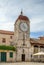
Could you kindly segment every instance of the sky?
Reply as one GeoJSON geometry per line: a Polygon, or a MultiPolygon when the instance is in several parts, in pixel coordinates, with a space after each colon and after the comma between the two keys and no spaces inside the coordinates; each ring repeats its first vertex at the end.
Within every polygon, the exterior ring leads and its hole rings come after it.
{"type": "Polygon", "coordinates": [[[20,14],[21,10],[23,11],[23,15],[27,16],[29,18],[30,22],[30,37],[37,38],[41,36],[44,36],[44,0],[0,0],[0,30],[5,30],[14,31],[14,24],[16,20],[20,14]]]}

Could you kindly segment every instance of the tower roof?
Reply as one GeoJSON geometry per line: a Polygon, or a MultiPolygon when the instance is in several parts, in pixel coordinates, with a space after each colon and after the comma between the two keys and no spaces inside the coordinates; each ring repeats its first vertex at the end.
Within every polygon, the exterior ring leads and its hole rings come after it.
{"type": "Polygon", "coordinates": [[[22,20],[29,21],[29,18],[26,16],[24,16],[22,10],[21,13],[18,17],[16,21],[18,20],[22,20]]]}
{"type": "Polygon", "coordinates": [[[27,16],[19,15],[18,19],[23,20],[29,21],[28,17],[27,16]]]}

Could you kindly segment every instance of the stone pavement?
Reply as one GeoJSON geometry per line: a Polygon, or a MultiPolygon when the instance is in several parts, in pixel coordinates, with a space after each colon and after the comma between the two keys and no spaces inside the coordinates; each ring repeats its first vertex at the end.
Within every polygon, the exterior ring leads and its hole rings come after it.
{"type": "Polygon", "coordinates": [[[0,63],[0,65],[44,65],[44,63],[32,62],[17,62],[13,63],[0,63]]]}

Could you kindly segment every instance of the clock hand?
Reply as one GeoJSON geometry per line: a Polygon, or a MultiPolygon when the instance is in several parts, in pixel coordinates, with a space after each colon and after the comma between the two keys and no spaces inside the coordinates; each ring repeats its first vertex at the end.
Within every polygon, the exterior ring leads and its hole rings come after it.
{"type": "Polygon", "coordinates": [[[24,30],[26,28],[23,24],[24,30]]]}

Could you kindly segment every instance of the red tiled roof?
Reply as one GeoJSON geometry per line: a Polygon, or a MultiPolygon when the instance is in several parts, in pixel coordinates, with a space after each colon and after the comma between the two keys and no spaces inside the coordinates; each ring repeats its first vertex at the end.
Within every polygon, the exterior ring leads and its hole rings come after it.
{"type": "Polygon", "coordinates": [[[0,34],[3,34],[14,35],[14,33],[15,32],[11,31],[0,30],[0,34]]]}
{"type": "Polygon", "coordinates": [[[20,19],[21,20],[29,21],[28,17],[27,16],[19,15],[18,19],[16,20],[20,19]]]}
{"type": "Polygon", "coordinates": [[[33,46],[33,44],[40,45],[44,45],[44,39],[42,42],[40,39],[36,39],[30,38],[30,42],[33,46]]]}

